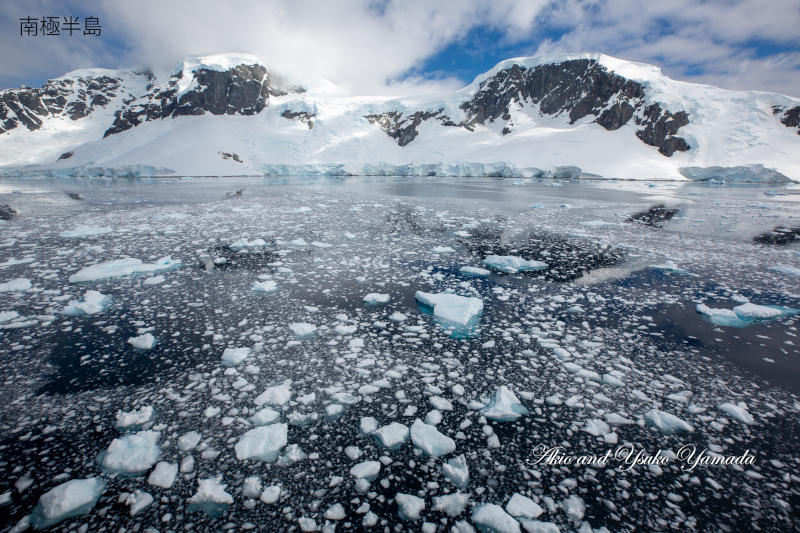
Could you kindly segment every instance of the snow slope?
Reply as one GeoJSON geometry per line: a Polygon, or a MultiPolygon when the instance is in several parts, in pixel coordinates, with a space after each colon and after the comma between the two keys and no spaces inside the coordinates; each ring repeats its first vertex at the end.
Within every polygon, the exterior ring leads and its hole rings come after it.
{"type": "MultiPolygon", "coordinates": [[[[561,54],[505,60],[463,89],[452,93],[401,98],[348,96],[325,80],[308,80],[305,92],[266,90],[268,73],[247,83],[262,83],[263,109],[229,105],[225,115],[210,111],[216,88],[205,79],[231,72],[239,65],[259,66],[252,56],[221,55],[183,60],[167,81],[131,71],[76,71],[60,79],[73,80],[72,97],[96,77],[117,78],[119,87],[103,106],[96,105],[91,113],[75,120],[61,113],[38,117],[43,125],[32,131],[20,126],[0,134],[0,175],[125,175],[384,174],[537,176],[556,167],[577,166],[587,175],[624,179],[686,179],[680,168],[743,167],[742,172],[727,172],[727,179],[754,178],[751,165],[758,165],[800,182],[800,135],[787,116],[800,100],[762,92],[738,92],[670,80],[654,66],[624,61],[600,54],[561,54]],[[532,98],[513,97],[500,111],[502,115],[486,119],[487,87],[501,95],[520,86],[503,79],[507,75],[560,64],[573,69],[586,65],[631,81],[616,94],[604,95],[592,112],[573,121],[575,101],[597,87],[563,97],[564,105],[555,111],[532,98]],[[655,103],[667,122],[671,115],[688,114],[688,122],[671,135],[688,144],[689,149],[666,155],[637,136],[648,123],[647,108],[655,103]],[[626,101],[636,108],[621,126],[609,129],[599,123],[603,111],[626,101]],[[124,124],[125,130],[109,134],[121,114],[139,103],[153,117],[136,124],[124,124]],[[193,106],[186,115],[179,115],[186,106],[193,106]],[[74,155],[57,160],[68,150],[74,155]],[[174,98],[175,105],[168,107],[167,98],[174,98]]],[[[582,77],[567,75],[579,92],[582,77]]],[[[714,172],[683,172],[714,179],[714,172]]],[[[0,92],[1,103],[11,91],[0,92]]]]}

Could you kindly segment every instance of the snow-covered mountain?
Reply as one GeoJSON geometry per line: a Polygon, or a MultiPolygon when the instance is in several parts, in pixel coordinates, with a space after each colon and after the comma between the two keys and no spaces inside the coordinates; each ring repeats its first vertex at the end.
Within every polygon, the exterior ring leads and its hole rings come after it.
{"type": "Polygon", "coordinates": [[[561,54],[503,61],[463,89],[452,93],[409,97],[351,97],[326,81],[295,83],[273,73],[252,56],[221,55],[187,59],[168,75],[159,77],[148,71],[91,69],[72,72],[39,88],[0,91],[0,175],[175,175],[310,174],[552,176],[560,177],[591,176],[628,179],[748,179],[770,181],[800,180],[800,100],[763,92],[738,92],[671,80],[651,65],[623,61],[600,54],[561,54]]]}

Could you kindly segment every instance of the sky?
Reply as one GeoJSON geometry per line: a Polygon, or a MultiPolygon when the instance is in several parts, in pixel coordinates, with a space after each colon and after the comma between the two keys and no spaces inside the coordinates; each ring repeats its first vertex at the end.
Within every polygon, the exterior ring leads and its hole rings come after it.
{"type": "Polygon", "coordinates": [[[459,89],[504,59],[558,52],[601,52],[618,58],[657,65],[670,78],[739,90],[760,90],[800,97],[800,0],[556,0],[226,0],[139,0],[131,3],[114,0],[6,0],[0,4],[0,90],[26,85],[38,88],[48,80],[79,68],[146,68],[168,73],[183,57],[224,53],[250,53],[276,72],[302,80],[327,79],[353,94],[393,95],[431,93],[459,89]],[[20,36],[20,19],[52,17],[62,20],[61,35],[20,36]],[[83,31],[86,16],[98,18],[101,35],[64,34],[63,17],[77,18],[83,31]]]}

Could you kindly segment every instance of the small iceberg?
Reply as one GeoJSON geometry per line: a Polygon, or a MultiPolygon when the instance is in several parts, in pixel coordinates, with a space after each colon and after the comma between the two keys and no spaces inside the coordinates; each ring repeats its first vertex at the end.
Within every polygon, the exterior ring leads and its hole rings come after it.
{"type": "Polygon", "coordinates": [[[439,247],[434,247],[431,251],[432,253],[437,254],[453,253],[456,251],[452,248],[447,246],[437,246],[439,247]]]}
{"type": "Polygon", "coordinates": [[[531,209],[537,209],[544,208],[544,207],[543,203],[539,202],[530,206],[531,209]]]}
{"type": "Polygon", "coordinates": [[[390,294],[372,293],[368,293],[363,299],[365,305],[377,305],[387,303],[390,301],[390,294]]]}
{"type": "Polygon", "coordinates": [[[228,246],[229,249],[234,250],[239,250],[264,247],[268,245],[268,243],[262,239],[254,239],[253,241],[249,241],[243,238],[236,241],[228,246]]]}
{"type": "Polygon", "coordinates": [[[295,336],[300,338],[307,337],[313,335],[317,331],[317,327],[315,325],[307,323],[293,323],[289,325],[289,328],[295,336]]]}
{"type": "Polygon", "coordinates": [[[672,414],[655,409],[653,409],[644,414],[645,423],[647,427],[655,427],[663,434],[668,435],[680,432],[694,433],[695,429],[692,425],[672,414]]]}
{"type": "Polygon", "coordinates": [[[148,273],[172,270],[182,267],[182,263],[178,260],[172,260],[171,256],[167,256],[152,264],[144,263],[139,259],[128,258],[101,263],[87,267],[70,276],[68,281],[71,283],[85,282],[117,277],[125,277],[148,273]]]}
{"type": "Polygon", "coordinates": [[[800,310],[781,306],[764,306],[753,304],[748,302],[733,308],[733,310],[711,308],[703,304],[697,304],[696,309],[705,319],[714,324],[721,326],[736,327],[743,328],[753,324],[767,324],[779,318],[784,318],[793,316],[800,313],[800,310]]]}
{"type": "Polygon", "coordinates": [[[254,281],[252,289],[253,292],[269,293],[273,292],[277,290],[278,286],[276,282],[272,280],[267,280],[263,281],[254,281]]]}
{"type": "Polygon", "coordinates": [[[126,412],[118,410],[115,417],[115,427],[119,429],[125,429],[130,430],[135,428],[137,429],[151,421],[154,411],[152,406],[144,406],[137,410],[126,412]]]}
{"type": "Polygon", "coordinates": [[[657,265],[649,265],[648,268],[661,271],[679,274],[685,274],[693,276],[698,276],[695,274],[691,274],[686,270],[681,268],[674,262],[670,260],[666,260],[663,264],[657,265]]]}
{"type": "Polygon", "coordinates": [[[463,454],[448,461],[448,462],[442,465],[442,472],[444,476],[448,481],[461,490],[465,490],[468,488],[470,479],[468,465],[465,457],[463,454]]]}
{"type": "Polygon", "coordinates": [[[144,334],[139,336],[129,338],[126,342],[131,345],[135,348],[144,351],[148,351],[153,349],[157,344],[159,340],[149,333],[144,334]]]}
{"type": "Polygon", "coordinates": [[[288,444],[288,424],[284,423],[278,423],[258,427],[248,431],[241,436],[234,448],[237,460],[256,459],[269,462],[277,460],[280,451],[288,444]]]}
{"type": "Polygon", "coordinates": [[[483,309],[483,303],[481,299],[461,296],[449,293],[443,293],[435,294],[418,291],[415,295],[416,300],[425,305],[432,308],[434,316],[458,324],[465,325],[472,319],[481,316],[483,309]]]}
{"type": "Polygon", "coordinates": [[[59,236],[60,238],[69,239],[82,238],[95,236],[113,232],[113,229],[109,227],[92,227],[83,225],[78,227],[75,229],[62,232],[59,236]]]}
{"type": "Polygon", "coordinates": [[[521,524],[498,505],[494,504],[483,504],[474,508],[472,514],[472,522],[482,531],[496,533],[519,533],[521,524]]]}
{"type": "Polygon", "coordinates": [[[68,305],[60,313],[66,315],[83,317],[96,314],[106,310],[111,304],[111,297],[103,294],[98,291],[91,290],[85,292],[83,301],[75,300],[71,300],[68,305]]]}
{"type": "Polygon", "coordinates": [[[122,436],[118,439],[113,439],[106,451],[100,454],[100,466],[110,471],[121,474],[138,475],[147,471],[157,463],[162,453],[158,445],[160,437],[160,432],[150,430],[122,436]]]}
{"type": "Polygon", "coordinates": [[[485,277],[492,273],[488,270],[475,267],[465,266],[460,268],[459,272],[465,275],[485,277]]]}
{"type": "Polygon", "coordinates": [[[24,291],[32,287],[31,281],[27,279],[23,278],[18,278],[7,282],[0,283],[0,292],[19,292],[24,291]]]}
{"type": "Polygon", "coordinates": [[[248,347],[244,347],[242,348],[227,348],[225,349],[221,358],[221,364],[227,366],[237,366],[245,361],[252,353],[252,349],[248,347]]]}
{"type": "Polygon", "coordinates": [[[411,439],[414,445],[430,457],[437,457],[451,453],[457,448],[454,440],[438,431],[435,426],[424,423],[420,419],[416,419],[411,428],[410,433],[411,439]]]}
{"type": "Polygon", "coordinates": [[[513,421],[522,416],[526,416],[530,413],[521,403],[514,393],[504,386],[500,386],[497,390],[494,397],[484,409],[483,414],[485,417],[499,422],[513,421]]]}
{"type": "Polygon", "coordinates": [[[382,427],[372,433],[372,435],[379,444],[390,450],[395,450],[400,448],[408,439],[410,433],[408,427],[402,424],[395,422],[382,427]]]}
{"type": "Polygon", "coordinates": [[[483,264],[491,268],[507,273],[515,273],[519,272],[544,270],[548,268],[549,264],[542,262],[533,260],[529,261],[523,259],[519,257],[511,256],[505,256],[489,255],[484,259],[483,264]]]}
{"type": "Polygon", "coordinates": [[[187,511],[204,511],[209,517],[214,518],[221,516],[225,512],[229,505],[233,503],[233,497],[223,490],[228,486],[222,482],[222,475],[218,475],[214,477],[206,479],[198,479],[198,490],[192,497],[186,500],[188,504],[187,511]]]}
{"type": "Polygon", "coordinates": [[[789,275],[798,276],[800,277],[800,269],[788,266],[778,265],[779,266],[768,267],[767,270],[789,275]]]}
{"type": "Polygon", "coordinates": [[[47,529],[67,519],[88,513],[96,504],[106,487],[106,483],[102,480],[95,478],[87,479],[73,479],[55,487],[42,495],[39,500],[31,515],[30,524],[37,530],[47,529]]]}

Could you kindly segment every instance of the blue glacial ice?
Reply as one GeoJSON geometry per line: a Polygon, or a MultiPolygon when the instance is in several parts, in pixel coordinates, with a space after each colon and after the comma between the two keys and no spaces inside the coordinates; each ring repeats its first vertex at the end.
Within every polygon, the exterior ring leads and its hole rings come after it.
{"type": "Polygon", "coordinates": [[[144,263],[139,259],[130,258],[111,261],[101,263],[84,268],[69,277],[69,282],[74,283],[94,281],[108,278],[134,276],[138,274],[144,274],[172,270],[182,267],[182,263],[178,260],[173,260],[169,255],[152,264],[144,263]]]}
{"type": "Polygon", "coordinates": [[[66,315],[83,317],[100,313],[110,307],[112,300],[110,296],[102,294],[98,291],[90,290],[85,292],[83,300],[70,300],[69,304],[60,313],[66,315]]]}
{"type": "Polygon", "coordinates": [[[42,495],[32,513],[30,523],[37,530],[49,528],[69,518],[85,514],[93,508],[105,490],[107,483],[97,478],[73,479],[55,487],[42,495]]]}
{"type": "Polygon", "coordinates": [[[483,410],[483,415],[487,418],[501,422],[512,421],[522,416],[527,416],[529,412],[521,403],[514,393],[509,390],[506,386],[500,386],[497,390],[494,397],[483,410]]]}
{"type": "Polygon", "coordinates": [[[451,453],[457,448],[454,440],[438,431],[435,426],[424,423],[420,419],[416,419],[412,425],[410,431],[410,436],[413,444],[427,455],[433,457],[437,457],[451,453]]]}
{"type": "Polygon", "coordinates": [[[124,435],[117,439],[113,439],[107,450],[100,455],[100,463],[103,468],[119,474],[136,475],[142,474],[154,466],[160,458],[162,453],[158,445],[161,434],[156,431],[148,430],[130,434],[124,435]]]}
{"type": "Polygon", "coordinates": [[[734,310],[711,308],[703,304],[697,304],[696,309],[705,319],[712,323],[720,326],[737,327],[741,328],[746,327],[752,324],[767,324],[777,319],[789,317],[799,314],[800,310],[783,306],[768,305],[764,306],[753,304],[748,302],[733,308],[734,310]]]}

